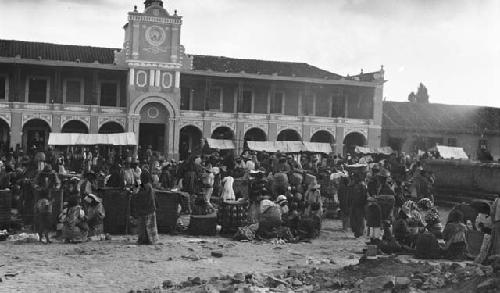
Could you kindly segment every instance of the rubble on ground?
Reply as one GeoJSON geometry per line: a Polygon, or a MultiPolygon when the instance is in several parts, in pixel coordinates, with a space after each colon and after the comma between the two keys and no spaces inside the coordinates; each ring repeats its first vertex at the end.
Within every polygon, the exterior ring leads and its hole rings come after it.
{"type": "Polygon", "coordinates": [[[345,267],[341,269],[315,268],[290,268],[266,274],[240,273],[202,280],[198,277],[190,277],[185,281],[178,283],[169,280],[165,280],[162,287],[131,292],[137,293],[154,292],[198,292],[202,293],[215,292],[371,292],[444,292],[451,289],[455,292],[500,292],[500,272],[494,272],[493,266],[485,266],[469,262],[429,261],[402,258],[391,256],[375,259],[362,259],[359,264],[345,267]]]}

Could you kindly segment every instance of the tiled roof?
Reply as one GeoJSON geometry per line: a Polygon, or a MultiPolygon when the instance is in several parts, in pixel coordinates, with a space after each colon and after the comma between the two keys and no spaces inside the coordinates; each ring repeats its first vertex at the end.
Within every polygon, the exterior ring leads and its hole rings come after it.
{"type": "Polygon", "coordinates": [[[432,103],[426,104],[422,104],[406,102],[383,102],[383,120],[382,127],[389,129],[397,129],[439,131],[451,131],[482,132],[486,130],[486,132],[497,131],[500,129],[500,108],[454,105],[436,104],[432,103]]]}
{"type": "Polygon", "coordinates": [[[278,76],[297,77],[302,77],[339,80],[343,77],[341,76],[305,63],[281,62],[250,59],[239,59],[215,56],[197,55],[193,55],[193,70],[210,70],[218,72],[239,73],[243,72],[253,74],[259,74],[270,75],[277,74],[278,76]]]}
{"type": "MultiPolygon", "coordinates": [[[[251,74],[275,75],[290,77],[299,77],[323,79],[338,80],[342,78],[341,76],[305,63],[283,62],[248,59],[239,59],[215,56],[199,55],[192,55],[193,59],[193,70],[209,70],[217,72],[238,73],[244,72],[251,74]]],[[[14,57],[19,56],[23,59],[36,59],[75,62],[78,60],[83,63],[93,63],[96,61],[101,64],[113,64],[114,60],[114,51],[119,49],[84,46],[72,45],[65,45],[46,43],[9,40],[0,40],[0,57],[14,57]]]]}
{"type": "Polygon", "coordinates": [[[114,50],[120,50],[118,49],[85,46],[69,45],[63,45],[47,43],[6,40],[0,40],[0,57],[15,57],[18,55],[24,59],[34,59],[51,60],[77,62],[78,58],[80,62],[87,63],[93,63],[96,61],[102,64],[113,64],[114,60],[114,50]]]}

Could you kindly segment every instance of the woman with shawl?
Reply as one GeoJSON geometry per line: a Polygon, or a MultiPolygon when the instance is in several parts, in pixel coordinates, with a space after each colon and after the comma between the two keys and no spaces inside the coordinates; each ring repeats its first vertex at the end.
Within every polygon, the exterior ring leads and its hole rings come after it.
{"type": "Polygon", "coordinates": [[[158,240],[158,236],[156,220],[156,199],[152,184],[151,176],[147,170],[143,170],[141,174],[141,185],[138,191],[133,198],[133,205],[135,210],[135,214],[138,219],[137,223],[138,229],[138,244],[155,244],[158,240]]]}

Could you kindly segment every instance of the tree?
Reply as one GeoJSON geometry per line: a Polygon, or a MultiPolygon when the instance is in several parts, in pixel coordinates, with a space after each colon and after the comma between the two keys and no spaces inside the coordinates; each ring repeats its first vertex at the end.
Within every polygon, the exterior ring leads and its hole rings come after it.
{"type": "Polygon", "coordinates": [[[424,103],[429,103],[429,97],[427,89],[421,82],[420,84],[416,94],[416,102],[419,103],[426,104],[424,103]]]}
{"type": "Polygon", "coordinates": [[[411,92],[408,97],[408,101],[412,103],[415,103],[416,101],[416,96],[414,92],[411,92]]]}

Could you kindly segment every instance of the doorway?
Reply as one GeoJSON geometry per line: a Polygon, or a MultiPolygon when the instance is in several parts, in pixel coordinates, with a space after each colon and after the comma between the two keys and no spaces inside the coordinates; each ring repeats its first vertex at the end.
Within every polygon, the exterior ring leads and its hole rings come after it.
{"type": "Polygon", "coordinates": [[[165,124],[149,123],[139,123],[139,145],[143,150],[151,146],[152,151],[163,152],[165,148],[165,124]]]}

